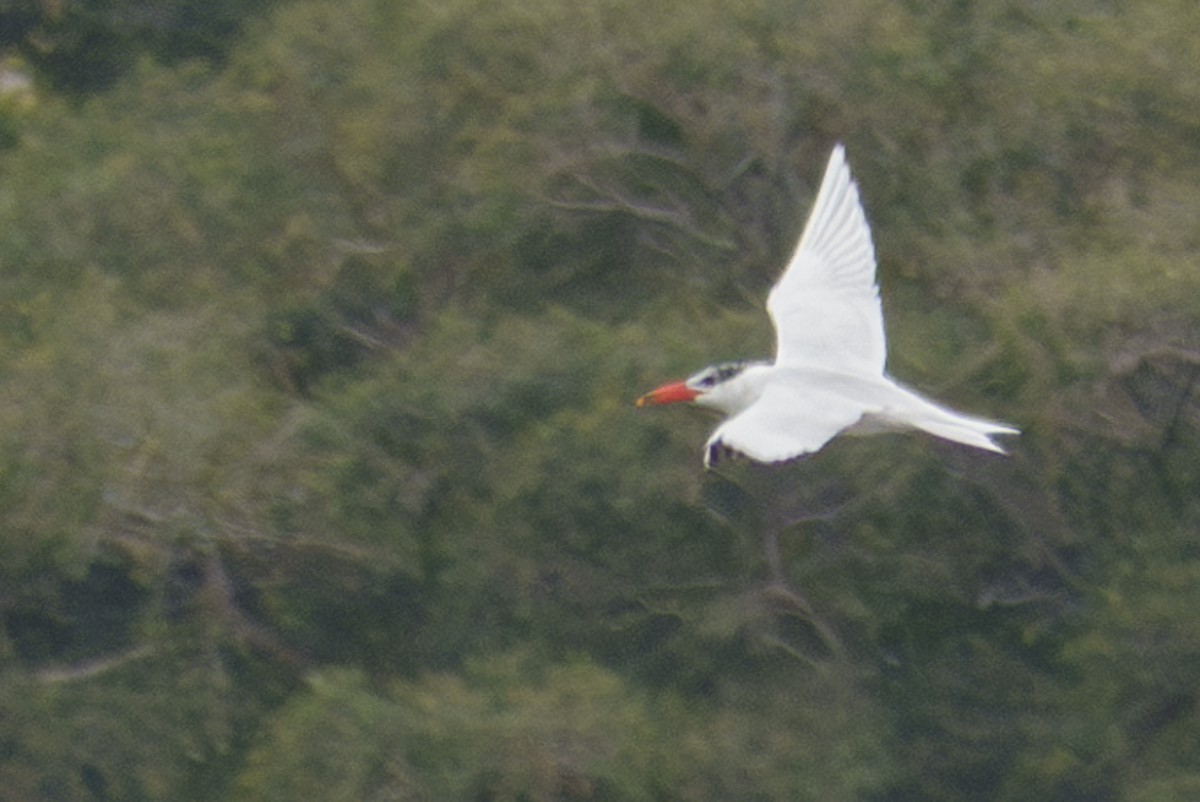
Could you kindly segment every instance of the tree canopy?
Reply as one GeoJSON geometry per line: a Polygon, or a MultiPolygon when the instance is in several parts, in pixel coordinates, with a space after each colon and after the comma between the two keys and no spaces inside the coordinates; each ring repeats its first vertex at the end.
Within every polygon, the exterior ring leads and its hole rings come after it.
{"type": "Polygon", "coordinates": [[[21,800],[998,800],[1193,800],[1200,789],[1200,540],[1200,269],[1200,154],[1199,7],[1189,0],[1044,2],[700,0],[681,7],[628,0],[514,0],[62,3],[0,4],[0,79],[0,103],[0,799],[21,800]],[[956,405],[1021,427],[1007,459],[911,435],[841,440],[796,465],[700,467],[709,418],[632,409],[632,399],[655,383],[723,359],[770,354],[772,333],[761,303],[795,242],[831,145],[845,142],[876,237],[893,375],[956,405]]]}

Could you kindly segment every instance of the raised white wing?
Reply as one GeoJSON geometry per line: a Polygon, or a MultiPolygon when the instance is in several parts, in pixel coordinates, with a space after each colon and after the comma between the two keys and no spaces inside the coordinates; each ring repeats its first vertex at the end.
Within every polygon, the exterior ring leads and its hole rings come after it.
{"type": "Polygon", "coordinates": [[[832,152],[819,192],[792,260],[768,296],[767,307],[776,328],[777,343],[776,364],[782,366],[808,366],[876,375],[882,374],[886,360],[886,342],[878,287],[875,280],[876,262],[870,231],[842,146],[838,144],[832,152]]]}
{"type": "Polygon", "coordinates": [[[764,390],[758,400],[741,412],[724,421],[714,432],[706,445],[705,465],[709,467],[723,448],[733,450],[759,462],[770,463],[786,461],[818,450],[839,433],[859,422],[863,415],[878,412],[878,404],[854,401],[837,382],[806,381],[804,373],[793,375],[778,375],[764,390]]]}

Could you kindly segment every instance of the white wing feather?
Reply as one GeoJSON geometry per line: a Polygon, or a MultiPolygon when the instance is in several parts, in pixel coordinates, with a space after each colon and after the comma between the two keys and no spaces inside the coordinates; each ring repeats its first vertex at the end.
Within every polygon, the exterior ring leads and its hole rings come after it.
{"type": "Polygon", "coordinates": [[[875,252],[868,223],[842,147],[839,143],[832,153],[817,197],[792,260],[768,296],[767,307],[776,328],[777,341],[776,366],[808,366],[881,376],[886,363],[886,344],[876,271],[875,252]]]}
{"type": "Polygon", "coordinates": [[[705,463],[709,464],[715,447],[724,447],[764,463],[782,462],[815,452],[841,432],[856,425],[864,415],[879,411],[878,403],[863,403],[853,400],[836,381],[824,387],[820,382],[808,381],[802,372],[778,374],[752,405],[724,421],[713,433],[706,446],[705,463]]]}
{"type": "Polygon", "coordinates": [[[756,401],[718,426],[706,445],[706,465],[710,464],[715,450],[727,448],[764,463],[782,462],[817,451],[842,432],[871,433],[912,428],[923,430],[937,437],[1004,454],[1004,449],[990,438],[994,435],[1015,435],[1019,431],[1009,425],[961,414],[931,401],[883,376],[854,375],[843,371],[772,367],[770,377],[756,401]]]}

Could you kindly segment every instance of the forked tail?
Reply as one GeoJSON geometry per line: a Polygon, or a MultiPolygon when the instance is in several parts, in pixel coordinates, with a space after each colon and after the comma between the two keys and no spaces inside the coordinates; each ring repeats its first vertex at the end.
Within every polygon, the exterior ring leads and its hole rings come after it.
{"type": "Polygon", "coordinates": [[[906,421],[910,425],[940,438],[1003,454],[1008,452],[991,438],[995,435],[1016,435],[1020,433],[1019,429],[1009,425],[956,412],[929,401],[906,389],[905,393],[913,403],[906,421]]]}

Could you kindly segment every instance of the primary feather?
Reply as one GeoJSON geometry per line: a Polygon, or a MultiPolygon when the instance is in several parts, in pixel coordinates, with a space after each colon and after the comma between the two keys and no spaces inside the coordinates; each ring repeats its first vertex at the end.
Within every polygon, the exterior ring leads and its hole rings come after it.
{"type": "Polygon", "coordinates": [[[841,365],[860,372],[883,373],[886,359],[886,345],[881,304],[876,279],[876,258],[870,230],[841,145],[835,146],[807,224],[787,268],[768,296],[767,306],[776,330],[776,365],[841,365]]]}

